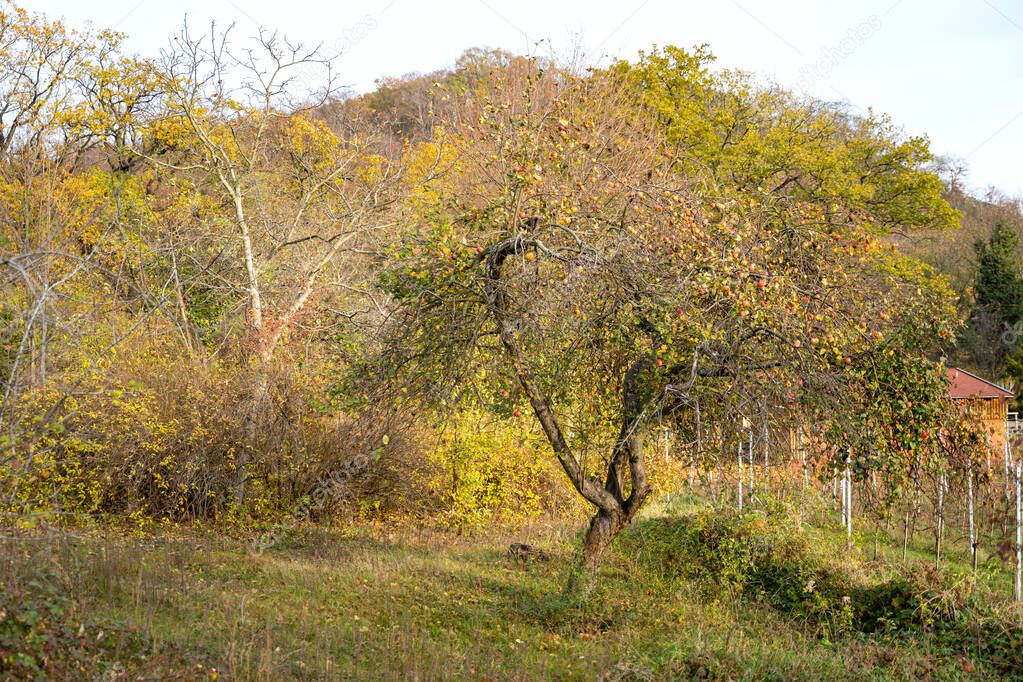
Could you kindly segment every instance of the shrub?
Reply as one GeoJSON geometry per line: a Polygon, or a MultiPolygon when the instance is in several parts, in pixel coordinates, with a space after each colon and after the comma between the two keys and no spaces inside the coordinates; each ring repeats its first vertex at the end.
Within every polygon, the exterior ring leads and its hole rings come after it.
{"type": "MultiPolygon", "coordinates": [[[[284,358],[268,373],[268,393],[258,414],[257,441],[249,444],[246,423],[254,385],[253,373],[233,362],[189,357],[171,340],[155,336],[134,338],[84,374],[74,365],[52,372],[45,386],[32,387],[20,396],[21,432],[13,455],[0,460],[0,489],[14,493],[2,502],[25,522],[55,514],[64,519],[127,518],[139,525],[195,519],[247,519],[270,523],[294,516],[319,519],[353,509],[366,516],[391,513],[422,516],[439,514],[444,523],[460,530],[478,529],[495,522],[518,524],[548,512],[579,508],[543,439],[520,436],[519,425],[469,409],[440,426],[416,426],[412,409],[399,412],[388,395],[371,401],[359,393],[352,409],[333,402],[314,365],[284,358]],[[323,487],[353,460],[372,452],[372,465],[345,479],[343,491],[323,487]],[[250,445],[245,506],[236,509],[234,498],[240,456],[250,445]]],[[[388,389],[361,385],[347,388],[357,392],[388,389]]]]}
{"type": "Polygon", "coordinates": [[[825,638],[856,632],[907,635],[927,633],[953,655],[973,653],[1003,673],[1023,669],[1023,632],[997,607],[992,595],[981,593],[971,577],[942,574],[926,567],[897,567],[887,579],[869,583],[856,571],[841,543],[831,538],[814,536],[790,523],[783,508],[770,513],[738,515],[730,511],[710,510],[678,518],[657,518],[636,525],[624,536],[621,551],[636,553],[644,567],[664,579],[689,581],[717,599],[754,599],[809,625],[825,638]]]}
{"type": "Polygon", "coordinates": [[[642,542],[647,551],[645,561],[652,563],[662,575],[693,581],[711,594],[725,594],[730,598],[751,597],[787,613],[795,614],[819,627],[823,633],[831,634],[851,628],[851,585],[848,579],[830,570],[805,533],[784,523],[781,515],[739,515],[718,511],[705,511],[678,519],[657,519],[641,525],[642,542]]]}
{"type": "Polygon", "coordinates": [[[467,410],[437,436],[435,444],[426,450],[425,455],[434,465],[432,478],[426,484],[441,494],[443,518],[447,524],[460,530],[479,529],[493,522],[519,524],[548,512],[569,510],[577,506],[545,442],[540,438],[523,437],[521,425],[467,410]]]}
{"type": "Polygon", "coordinates": [[[117,355],[84,375],[55,373],[46,385],[23,393],[19,406],[23,427],[14,455],[0,460],[0,489],[14,492],[7,505],[26,519],[53,513],[75,517],[122,515],[139,522],[218,518],[228,513],[270,520],[287,514],[324,479],[357,456],[379,447],[382,438],[396,422],[371,409],[358,417],[333,414],[329,418],[313,404],[317,389],[300,372],[271,372],[268,395],[255,419],[259,426],[248,468],[245,509],[233,509],[240,453],[247,447],[246,420],[252,400],[253,375],[231,363],[185,357],[172,344],[143,338],[123,345],[117,355]]]}

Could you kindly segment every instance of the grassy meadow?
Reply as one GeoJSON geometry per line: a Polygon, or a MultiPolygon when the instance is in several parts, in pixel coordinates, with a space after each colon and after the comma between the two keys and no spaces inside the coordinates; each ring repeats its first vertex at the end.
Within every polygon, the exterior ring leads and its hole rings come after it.
{"type": "Polygon", "coordinates": [[[540,522],[522,529],[464,536],[441,530],[360,522],[338,527],[308,527],[290,534],[281,545],[256,555],[246,538],[192,528],[139,536],[111,529],[51,534],[7,531],[2,562],[6,622],[0,643],[4,675],[16,679],[435,680],[886,679],[1000,679],[1017,673],[1018,656],[970,639],[970,627],[988,640],[995,615],[1007,650],[1020,636],[1020,610],[1005,600],[1007,576],[985,563],[974,580],[961,548],[952,548],[940,576],[931,570],[926,538],[918,538],[903,569],[900,543],[881,542],[874,560],[872,535],[859,537],[851,550],[827,513],[795,519],[788,510],[754,511],[741,518],[687,499],[653,509],[615,544],[613,560],[591,581],[587,597],[565,589],[577,561],[578,529],[540,522]],[[551,552],[549,561],[516,559],[506,550],[511,541],[528,542],[551,552]],[[891,576],[922,574],[926,583],[892,587],[891,576]],[[11,641],[17,623],[26,624],[20,645],[11,641]],[[756,535],[752,553],[742,551],[743,541],[756,535]],[[968,612],[983,603],[983,616],[968,612]],[[891,606],[906,598],[903,610],[891,606]]]}

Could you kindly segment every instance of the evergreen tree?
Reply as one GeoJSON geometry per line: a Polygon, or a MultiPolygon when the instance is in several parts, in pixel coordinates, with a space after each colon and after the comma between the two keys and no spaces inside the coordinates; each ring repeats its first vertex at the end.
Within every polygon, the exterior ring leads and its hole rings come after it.
{"type": "Polygon", "coordinates": [[[978,268],[975,284],[977,305],[995,316],[999,322],[1014,325],[1023,316],[1023,281],[1016,255],[1019,238],[1015,230],[1003,221],[995,223],[992,233],[986,243],[980,240],[974,245],[978,260],[978,268]]]}
{"type": "Polygon", "coordinates": [[[1023,318],[1023,277],[1016,253],[1020,238],[1015,228],[1003,221],[997,221],[987,240],[978,240],[974,247],[978,262],[974,285],[976,302],[967,327],[960,342],[970,355],[970,363],[981,372],[1011,382],[1018,382],[1023,376],[1023,336],[1020,323],[1023,318]]]}

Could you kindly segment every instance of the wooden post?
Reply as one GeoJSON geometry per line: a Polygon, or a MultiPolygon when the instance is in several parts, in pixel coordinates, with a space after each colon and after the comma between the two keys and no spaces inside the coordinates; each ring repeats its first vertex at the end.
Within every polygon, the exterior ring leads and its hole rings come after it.
{"type": "Polygon", "coordinates": [[[737,475],[738,483],[738,512],[741,514],[743,510],[743,463],[742,440],[740,437],[737,445],[738,455],[738,477],[737,475]]]}
{"type": "Polygon", "coordinates": [[[749,498],[752,500],[754,496],[754,458],[753,441],[752,424],[748,428],[748,453],[749,485],[749,491],[748,489],[749,498]]]}
{"type": "Polygon", "coordinates": [[[906,509],[904,521],[904,533],[902,559],[905,564],[907,558],[910,529],[910,515],[911,503],[907,498],[906,505],[906,509]]]}
{"type": "Polygon", "coordinates": [[[844,467],[838,475],[839,481],[839,505],[842,529],[847,529],[848,525],[847,512],[847,494],[845,469],[844,467]]]}
{"type": "Polygon", "coordinates": [[[907,555],[907,550],[910,539],[915,531],[915,527],[918,515],[920,511],[920,503],[921,483],[920,479],[921,471],[921,456],[918,452],[915,466],[913,470],[913,496],[911,502],[907,508],[906,523],[906,534],[904,538],[903,559],[905,562],[907,555]]]}
{"type": "Polygon", "coordinates": [[[700,410],[700,402],[696,400],[695,407],[696,436],[695,453],[694,460],[698,467],[701,462],[703,458],[702,453],[702,420],[700,410]]]}
{"type": "Polygon", "coordinates": [[[798,444],[801,460],[802,477],[801,486],[801,491],[805,492],[806,487],[808,480],[808,476],[806,458],[806,454],[804,444],[804,436],[802,426],[800,423],[798,426],[798,444]]]}
{"type": "Polygon", "coordinates": [[[832,494],[833,505],[839,499],[838,494],[839,479],[838,472],[837,468],[833,467],[832,494]]]}
{"type": "Polygon", "coordinates": [[[1005,490],[1006,506],[1007,512],[1011,507],[1011,497],[1012,499],[1011,489],[1013,473],[1013,469],[1008,440],[1006,438],[1004,445],[1004,464],[1005,490]]]}
{"type": "Polygon", "coordinates": [[[1023,600],[1023,583],[1021,583],[1021,576],[1023,576],[1023,526],[1021,526],[1021,516],[1023,516],[1023,502],[1021,498],[1021,464],[1017,463],[1014,469],[1015,505],[1016,538],[1015,547],[1015,568],[1014,595],[1017,602],[1023,600]]]}
{"type": "Polygon", "coordinates": [[[764,469],[764,487],[765,491],[769,491],[770,487],[769,450],[769,429],[767,411],[767,398],[765,394],[762,400],[762,438],[764,469]]]}
{"type": "Polygon", "coordinates": [[[976,573],[977,567],[977,545],[975,529],[973,487],[973,472],[972,461],[968,463],[967,480],[967,504],[968,526],[972,568],[974,573],[976,573]]]}
{"type": "Polygon", "coordinates": [[[847,453],[845,472],[846,518],[846,523],[847,545],[851,547],[852,520],[853,512],[852,507],[853,503],[852,488],[851,459],[852,451],[850,446],[847,453]]]}
{"type": "Polygon", "coordinates": [[[936,570],[940,567],[941,547],[944,524],[944,500],[945,476],[944,471],[938,476],[937,487],[936,522],[935,529],[935,568],[936,570]]]}

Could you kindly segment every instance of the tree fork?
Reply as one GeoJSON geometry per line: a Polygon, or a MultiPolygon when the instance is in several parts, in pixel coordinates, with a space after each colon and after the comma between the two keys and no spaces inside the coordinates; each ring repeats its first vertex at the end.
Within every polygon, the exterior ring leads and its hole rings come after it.
{"type": "Polygon", "coordinates": [[[583,568],[592,573],[599,566],[605,551],[615,537],[631,520],[649,494],[639,430],[642,414],[635,384],[637,374],[652,362],[648,359],[639,360],[626,371],[622,403],[622,425],[607,468],[607,476],[603,486],[596,477],[586,475],[570,448],[547,398],[538,385],[519,345],[513,320],[508,317],[508,296],[501,284],[501,269],[508,256],[528,248],[543,248],[537,242],[517,236],[499,242],[488,249],[486,257],[486,292],[491,311],[498,326],[500,340],[513,365],[514,371],[549,442],[563,469],[577,491],[598,510],[591,520],[583,545],[583,568]],[[627,468],[631,484],[629,494],[625,496],[624,475],[627,468]]]}

